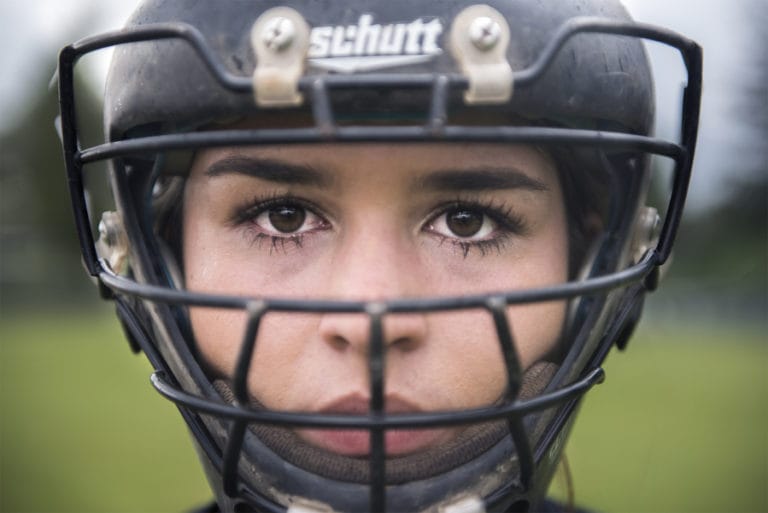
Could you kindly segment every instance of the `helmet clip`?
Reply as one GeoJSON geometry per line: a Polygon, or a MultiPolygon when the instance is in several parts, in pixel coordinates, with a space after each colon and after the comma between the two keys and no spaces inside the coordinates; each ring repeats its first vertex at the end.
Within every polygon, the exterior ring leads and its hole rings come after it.
{"type": "Polygon", "coordinates": [[[254,98],[257,105],[263,107],[280,107],[301,105],[303,97],[298,90],[298,83],[304,71],[309,42],[310,27],[298,11],[287,7],[276,7],[263,13],[254,24],[251,34],[251,40],[256,57],[256,68],[253,75],[254,98]]]}
{"type": "Polygon", "coordinates": [[[514,78],[512,68],[506,57],[510,36],[509,26],[505,18],[496,10],[486,5],[474,5],[463,10],[454,20],[450,35],[450,44],[451,50],[462,71],[469,81],[469,88],[465,93],[465,103],[470,104],[495,104],[508,102],[512,95],[514,78]]]}

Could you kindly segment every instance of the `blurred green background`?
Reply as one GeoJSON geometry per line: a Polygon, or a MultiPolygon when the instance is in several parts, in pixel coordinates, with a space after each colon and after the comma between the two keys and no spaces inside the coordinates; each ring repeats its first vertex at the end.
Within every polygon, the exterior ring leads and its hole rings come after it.
{"type": "MultiPolygon", "coordinates": [[[[567,450],[578,504],[606,512],[768,512],[768,142],[768,1],[740,0],[743,11],[738,32],[753,52],[735,55],[727,71],[705,68],[704,130],[692,188],[692,201],[679,238],[673,269],[660,291],[650,296],[644,321],[625,353],[610,354],[606,367],[607,381],[588,396],[567,450]],[[727,119],[705,121],[716,106],[727,112],[727,119]],[[714,91],[728,82],[726,107],[714,91]],[[701,194],[717,175],[716,196],[701,194]]],[[[210,495],[181,420],[174,407],[159,397],[149,385],[150,369],[143,356],[133,356],[107,303],[101,303],[80,267],[58,143],[52,123],[57,111],[55,92],[48,87],[54,67],[55,48],[90,32],[103,3],[91,2],[92,9],[30,55],[34,70],[24,76],[24,94],[2,99],[4,117],[0,121],[0,512],[182,512],[205,501],[210,495]]],[[[0,7],[0,41],[13,29],[8,12],[20,3],[4,1],[0,7]]],[[[565,497],[564,475],[557,475],[551,493],[565,497]]],[[[98,127],[95,110],[82,112],[82,121],[98,127]]],[[[717,44],[704,51],[718,62],[717,44]]],[[[687,5],[704,10],[711,2],[691,2],[687,5]]],[[[44,0],[29,0],[29,8],[44,0]]]]}

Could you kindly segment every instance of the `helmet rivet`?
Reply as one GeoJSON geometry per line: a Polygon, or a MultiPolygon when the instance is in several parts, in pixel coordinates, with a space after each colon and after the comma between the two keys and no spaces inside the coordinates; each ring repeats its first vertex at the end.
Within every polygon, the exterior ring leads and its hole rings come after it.
{"type": "Polygon", "coordinates": [[[482,16],[474,19],[469,28],[469,36],[471,41],[475,47],[482,51],[487,51],[496,46],[500,39],[501,33],[501,28],[498,22],[487,16],[482,16]]]}
{"type": "Polygon", "coordinates": [[[263,41],[266,47],[275,52],[281,51],[291,45],[295,38],[296,34],[296,28],[293,21],[282,16],[278,16],[268,21],[263,29],[262,36],[263,41]]]}

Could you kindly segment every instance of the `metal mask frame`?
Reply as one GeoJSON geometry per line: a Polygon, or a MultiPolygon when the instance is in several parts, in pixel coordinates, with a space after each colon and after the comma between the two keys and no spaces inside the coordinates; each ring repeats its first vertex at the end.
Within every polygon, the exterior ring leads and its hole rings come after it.
{"type": "MultiPolygon", "coordinates": [[[[634,287],[637,295],[654,288],[659,266],[668,259],[682,214],[696,144],[702,81],[702,53],[698,44],[671,31],[646,24],[590,18],[575,18],[564,24],[530,67],[514,72],[515,89],[534,87],[566,42],[579,33],[615,34],[659,42],[677,49],[682,56],[688,79],[682,106],[681,140],[680,144],[642,135],[581,129],[522,126],[459,126],[446,123],[450,92],[468,90],[468,78],[457,73],[334,75],[301,76],[299,90],[311,105],[315,126],[303,128],[205,131],[151,136],[111,142],[83,149],[76,119],[74,68],[79,59],[90,52],[117,45],[160,39],[181,39],[191,46],[221,86],[233,92],[254,92],[252,77],[234,75],[226,71],[195,26],[179,23],[164,23],[129,28],[82,40],[64,48],[59,55],[59,92],[62,138],[69,189],[85,268],[117,301],[123,320],[134,334],[143,332],[132,316],[126,314],[125,296],[172,305],[200,306],[245,310],[248,320],[233,380],[234,403],[215,402],[186,392],[176,383],[155,346],[146,338],[139,343],[156,369],[151,380],[158,392],[177,404],[189,422],[193,412],[232,420],[228,441],[223,454],[208,454],[220,470],[227,495],[249,494],[239,484],[238,465],[247,425],[252,422],[279,426],[353,428],[370,431],[370,511],[386,511],[384,434],[385,430],[466,424],[506,418],[517,453],[522,490],[530,489],[536,458],[524,425],[524,415],[559,405],[574,407],[581,395],[604,378],[600,364],[614,340],[598,350],[599,355],[578,380],[558,390],[524,401],[517,397],[522,375],[505,309],[509,305],[565,299],[604,292],[621,287],[634,287]],[[206,146],[380,141],[491,142],[555,144],[641,151],[669,157],[676,163],[667,214],[656,247],[648,251],[638,263],[616,273],[540,289],[460,297],[394,300],[381,302],[294,300],[204,294],[139,283],[115,273],[97,253],[86,204],[83,165],[113,158],[206,146]],[[505,359],[508,383],[506,404],[462,411],[393,415],[384,413],[384,350],[382,327],[385,315],[408,312],[433,312],[459,309],[483,309],[491,314],[505,359]],[[262,315],[271,312],[364,313],[370,318],[369,359],[371,405],[368,415],[339,415],[257,410],[249,406],[246,380],[262,315]],[[338,126],[329,95],[334,88],[388,88],[397,86],[431,91],[431,103],[423,125],[399,126],[338,126]]],[[[618,317],[631,317],[634,301],[624,302],[618,317]]]]}

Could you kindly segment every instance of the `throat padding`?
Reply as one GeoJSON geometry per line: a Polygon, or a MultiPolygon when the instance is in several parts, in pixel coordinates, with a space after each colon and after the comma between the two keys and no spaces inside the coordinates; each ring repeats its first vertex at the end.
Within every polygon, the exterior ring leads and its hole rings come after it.
{"type": "MultiPolygon", "coordinates": [[[[388,458],[386,464],[386,483],[392,485],[425,479],[444,473],[470,461],[491,448],[509,433],[506,421],[501,420],[467,426],[458,436],[446,443],[415,453],[399,457],[388,458]]],[[[370,481],[370,463],[368,459],[344,456],[313,446],[301,439],[292,429],[257,424],[253,424],[248,427],[267,447],[286,461],[308,471],[331,479],[353,483],[366,483],[370,481]]],[[[558,367],[550,362],[538,362],[525,372],[519,395],[521,399],[533,397],[546,386],[558,367]]],[[[216,380],[213,384],[226,402],[233,402],[234,396],[229,385],[224,380],[216,380]]],[[[251,407],[263,407],[254,401],[251,407]]]]}

